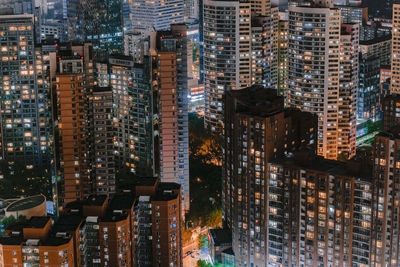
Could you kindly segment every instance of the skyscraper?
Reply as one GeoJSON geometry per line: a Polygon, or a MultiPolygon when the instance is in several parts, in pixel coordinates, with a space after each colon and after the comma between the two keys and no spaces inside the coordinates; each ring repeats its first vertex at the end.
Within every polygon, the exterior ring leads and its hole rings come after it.
{"type": "Polygon", "coordinates": [[[94,86],[88,100],[88,111],[89,115],[88,122],[88,130],[90,134],[90,150],[89,152],[90,156],[88,160],[90,163],[92,185],[91,192],[98,194],[104,194],[108,195],[116,193],[116,163],[114,146],[113,103],[113,95],[111,87],[102,87],[94,86]]]}
{"type": "Polygon", "coordinates": [[[184,4],[184,0],[157,0],[153,1],[137,0],[133,0],[131,3],[131,14],[132,26],[134,30],[144,31],[148,36],[153,29],[157,31],[164,30],[169,30],[171,24],[178,24],[184,22],[184,15],[185,11],[184,4]]]}
{"type": "Polygon", "coordinates": [[[225,137],[223,163],[224,173],[222,191],[223,218],[227,226],[232,231],[233,249],[237,266],[264,266],[267,262],[270,249],[267,245],[267,235],[268,219],[265,215],[269,207],[267,198],[272,192],[268,192],[269,174],[267,165],[272,159],[277,158],[284,154],[290,154],[301,146],[315,148],[316,130],[316,116],[296,110],[284,110],[283,97],[279,96],[272,90],[268,90],[260,86],[254,86],[246,89],[227,92],[225,100],[225,137]]]}
{"type": "Polygon", "coordinates": [[[156,160],[159,164],[156,168],[156,172],[158,172],[162,181],[179,183],[182,188],[182,207],[186,213],[190,208],[189,187],[189,148],[188,125],[188,91],[189,81],[188,56],[187,52],[189,43],[187,33],[187,26],[181,24],[179,25],[172,25],[171,31],[165,32],[157,32],[153,38],[154,42],[152,45],[153,67],[152,71],[154,104],[153,109],[154,115],[157,120],[154,129],[155,141],[154,145],[156,160]]]}
{"type": "Polygon", "coordinates": [[[370,236],[371,214],[371,198],[373,190],[370,175],[370,170],[360,163],[353,162],[345,163],[325,159],[300,153],[294,156],[271,161],[268,165],[268,179],[265,195],[267,199],[265,231],[266,235],[265,244],[269,257],[265,259],[269,266],[369,266],[370,236]]]}
{"type": "Polygon", "coordinates": [[[284,96],[286,98],[287,91],[288,85],[288,75],[287,71],[288,67],[288,57],[287,59],[288,53],[288,24],[287,13],[285,13],[284,18],[280,18],[279,22],[278,33],[278,86],[277,86],[279,94],[284,96]]]}
{"type": "Polygon", "coordinates": [[[140,56],[143,63],[135,63],[133,57],[129,56],[115,55],[109,57],[108,63],[96,63],[97,75],[97,84],[103,87],[110,87],[112,91],[112,105],[113,137],[114,151],[116,163],[115,167],[119,170],[126,168],[133,174],[144,176],[153,175],[153,164],[152,112],[152,97],[151,93],[149,57],[140,56]]]}
{"type": "Polygon", "coordinates": [[[132,57],[124,56],[114,56],[109,58],[108,71],[110,85],[113,91],[113,112],[114,136],[114,146],[116,158],[118,164],[117,168],[127,167],[132,173],[145,176],[153,174],[153,153],[152,130],[152,108],[151,104],[152,98],[151,94],[149,58],[142,64],[134,63],[132,57]]]}
{"type": "Polygon", "coordinates": [[[380,111],[380,77],[381,67],[386,66],[390,66],[391,38],[386,37],[384,38],[377,38],[372,40],[360,42],[360,62],[359,85],[358,91],[357,114],[357,124],[365,122],[369,120],[376,121],[381,119],[382,115],[380,111]]]}
{"type": "Polygon", "coordinates": [[[122,0],[112,0],[108,1],[102,0],[84,0],[79,3],[78,15],[81,21],[82,25],[75,24],[75,26],[81,26],[84,40],[92,42],[95,58],[103,60],[107,59],[108,55],[115,54],[122,54],[123,44],[123,29],[122,0]]]}
{"type": "Polygon", "coordinates": [[[392,27],[393,25],[392,38],[392,49],[391,53],[392,57],[391,72],[392,72],[390,88],[390,93],[393,94],[399,94],[400,92],[400,36],[400,4],[396,3],[397,4],[393,4],[393,20],[392,27]]]}
{"type": "Polygon", "coordinates": [[[373,158],[374,162],[373,177],[374,190],[372,202],[373,211],[372,215],[371,230],[370,266],[398,266],[400,261],[399,244],[400,237],[399,224],[400,209],[399,194],[400,185],[399,181],[400,163],[398,155],[400,144],[399,128],[395,127],[389,131],[379,134],[375,137],[373,158]]]}
{"type": "Polygon", "coordinates": [[[214,132],[222,132],[223,126],[223,94],[228,91],[241,89],[254,84],[262,84],[270,88],[277,88],[277,39],[278,15],[277,8],[271,9],[270,1],[254,1],[250,2],[211,0],[206,0],[204,4],[204,56],[205,82],[205,125],[214,132]]]}
{"type": "Polygon", "coordinates": [[[318,115],[318,154],[330,159],[336,159],[341,153],[345,157],[351,157],[355,155],[355,116],[353,115],[356,110],[358,75],[358,56],[359,50],[358,25],[340,27],[340,10],[324,7],[316,7],[290,6],[289,11],[288,82],[289,89],[287,96],[287,105],[318,115]]]}
{"type": "Polygon", "coordinates": [[[52,53],[51,57],[55,64],[56,70],[54,70],[55,75],[52,82],[52,89],[55,123],[56,127],[55,136],[57,171],[61,178],[59,189],[59,196],[60,204],[64,205],[69,202],[83,199],[91,193],[91,182],[89,170],[89,140],[88,107],[88,96],[93,88],[93,61],[90,44],[83,44],[64,47],[59,47],[57,52],[52,53]]]}
{"type": "Polygon", "coordinates": [[[34,15],[2,15],[0,19],[0,23],[2,39],[1,44],[0,79],[1,89],[1,157],[9,162],[20,161],[28,168],[39,167],[48,167],[52,158],[52,145],[51,140],[52,130],[51,115],[49,101],[50,90],[49,81],[47,76],[48,56],[43,55],[40,48],[35,49],[34,44],[35,33],[34,28],[34,15]]]}

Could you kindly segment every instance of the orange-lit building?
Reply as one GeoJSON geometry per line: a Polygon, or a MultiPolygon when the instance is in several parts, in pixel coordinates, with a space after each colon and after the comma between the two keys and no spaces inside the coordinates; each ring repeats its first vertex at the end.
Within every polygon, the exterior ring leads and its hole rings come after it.
{"type": "Polygon", "coordinates": [[[154,128],[155,132],[154,152],[156,165],[155,170],[160,176],[162,182],[172,182],[180,184],[182,188],[182,207],[183,211],[182,215],[189,210],[190,203],[189,192],[189,148],[188,125],[188,104],[189,84],[188,47],[189,43],[187,35],[187,26],[182,24],[171,25],[171,31],[162,31],[154,33],[152,37],[151,49],[152,53],[152,76],[154,97],[153,108],[154,116],[158,118],[154,128]]]}
{"type": "Polygon", "coordinates": [[[90,195],[86,199],[69,202],[65,207],[60,217],[53,223],[50,217],[33,217],[26,223],[18,223],[7,227],[4,237],[0,237],[0,266],[5,267],[28,264],[39,264],[39,266],[124,266],[128,267],[139,266],[171,266],[180,267],[182,263],[181,246],[181,189],[179,184],[173,183],[162,183],[156,178],[145,178],[139,183],[136,189],[136,195],[128,191],[117,193],[111,197],[104,195],[90,195]]]}
{"type": "Polygon", "coordinates": [[[400,255],[399,251],[400,247],[400,226],[399,222],[400,214],[400,204],[399,200],[400,180],[400,130],[398,126],[385,132],[378,134],[375,138],[373,146],[374,148],[373,159],[374,163],[373,176],[374,193],[372,200],[373,214],[372,212],[370,261],[370,266],[376,267],[381,266],[399,266],[400,262],[400,255]]]}
{"type": "Polygon", "coordinates": [[[395,94],[384,97],[382,103],[382,109],[383,113],[382,128],[383,131],[389,131],[396,126],[400,126],[400,96],[395,94]]]}
{"type": "MultiPolygon", "coordinates": [[[[77,266],[75,262],[76,256],[73,236],[64,232],[56,232],[52,231],[52,219],[48,217],[33,217],[23,225],[19,224],[15,225],[6,231],[6,236],[0,238],[0,266],[8,267],[9,266],[38,266],[51,267],[60,266],[64,267],[71,266],[77,266]]],[[[77,230],[77,224],[75,229],[77,230]]]]}
{"type": "Polygon", "coordinates": [[[90,92],[93,83],[92,78],[92,65],[90,53],[90,46],[87,44],[61,48],[55,53],[51,54],[51,58],[53,69],[56,68],[52,82],[53,106],[53,112],[56,123],[55,138],[57,162],[57,169],[58,173],[61,177],[61,182],[59,186],[59,201],[63,204],[79,199],[83,199],[89,194],[91,190],[88,159],[88,127],[87,96],[90,92]]]}

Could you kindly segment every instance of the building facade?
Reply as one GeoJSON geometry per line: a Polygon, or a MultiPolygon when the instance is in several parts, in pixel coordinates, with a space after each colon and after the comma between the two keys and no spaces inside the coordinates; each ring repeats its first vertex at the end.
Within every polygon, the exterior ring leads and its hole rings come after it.
{"type": "Polygon", "coordinates": [[[375,137],[374,144],[373,161],[374,159],[373,177],[374,191],[372,201],[373,212],[372,210],[371,233],[370,266],[397,266],[400,260],[399,245],[399,225],[398,221],[399,215],[399,195],[398,191],[400,187],[399,179],[400,165],[398,158],[400,143],[398,126],[387,132],[379,134],[375,137]]]}
{"type": "Polygon", "coordinates": [[[0,82],[2,87],[1,94],[1,158],[11,162],[19,161],[28,168],[39,167],[48,168],[52,157],[52,143],[51,139],[52,131],[51,115],[49,101],[49,94],[50,90],[49,81],[47,76],[48,56],[42,54],[41,49],[35,49],[34,17],[30,15],[2,15],[0,19],[0,25],[3,38],[1,52],[1,73],[0,82]]]}
{"type": "Polygon", "coordinates": [[[392,35],[392,48],[391,53],[392,57],[391,68],[391,73],[390,94],[396,94],[400,93],[400,37],[400,4],[396,3],[393,6],[393,17],[392,28],[393,26],[392,35]]]}
{"type": "Polygon", "coordinates": [[[224,171],[222,191],[223,220],[232,233],[232,248],[235,256],[236,266],[247,266],[254,265],[263,266],[266,262],[268,253],[265,236],[267,223],[265,215],[267,211],[266,200],[267,196],[268,170],[267,165],[269,161],[281,155],[290,153],[301,146],[308,146],[315,150],[316,128],[316,117],[296,110],[284,110],[283,98],[279,96],[272,90],[268,90],[262,87],[253,86],[245,89],[228,92],[225,99],[226,106],[225,113],[225,136],[223,166],[224,171]]]}
{"type": "Polygon", "coordinates": [[[142,31],[148,36],[153,29],[157,31],[166,30],[170,30],[170,25],[175,24],[184,23],[185,4],[183,0],[171,0],[163,1],[159,0],[153,1],[135,0],[131,2],[131,14],[130,16],[132,23],[133,30],[142,31]]]}
{"type": "Polygon", "coordinates": [[[325,7],[314,7],[290,6],[289,11],[288,80],[289,89],[287,96],[287,102],[289,106],[318,115],[318,154],[330,159],[336,159],[339,155],[349,158],[355,155],[355,118],[357,95],[358,73],[358,55],[359,51],[358,42],[358,30],[356,25],[341,27],[339,10],[325,7]],[[355,114],[345,118],[339,109],[346,110],[347,114],[355,114]],[[351,70],[346,73],[342,72],[344,69],[351,70]]]}
{"type": "Polygon", "coordinates": [[[172,25],[171,31],[165,32],[156,32],[155,41],[152,45],[153,61],[152,79],[153,81],[153,111],[158,120],[155,122],[154,135],[155,141],[154,145],[155,153],[158,158],[154,161],[160,164],[156,168],[156,172],[159,174],[162,181],[179,183],[182,187],[182,207],[186,213],[190,208],[189,185],[189,149],[188,116],[189,72],[188,58],[190,57],[187,52],[189,43],[186,25],[172,25]]]}
{"type": "Polygon", "coordinates": [[[270,1],[252,1],[248,2],[211,0],[204,2],[204,55],[205,85],[205,126],[215,133],[221,133],[223,129],[223,94],[228,91],[241,89],[256,84],[261,84],[269,88],[277,88],[278,78],[277,66],[278,62],[278,8],[271,8],[270,1]]]}
{"type": "Polygon", "coordinates": [[[310,158],[303,154],[298,154],[294,158],[275,161],[268,164],[269,174],[267,189],[267,214],[266,239],[265,244],[269,253],[267,260],[269,266],[339,266],[369,266],[369,239],[370,235],[372,186],[368,171],[364,176],[363,166],[351,165],[347,166],[341,162],[327,160],[320,158],[310,158]]]}
{"type": "Polygon", "coordinates": [[[128,267],[139,266],[174,266],[178,267],[182,265],[181,244],[181,208],[180,185],[173,183],[161,183],[158,179],[148,178],[136,186],[136,195],[129,191],[116,193],[111,197],[104,195],[91,195],[82,200],[70,202],[66,205],[63,213],[56,219],[44,216],[33,216],[27,222],[14,224],[5,229],[5,235],[0,237],[0,266],[18,265],[43,266],[124,266],[128,267]],[[146,246],[140,246],[144,242],[149,244],[146,246]]]}
{"type": "Polygon", "coordinates": [[[381,38],[368,41],[360,42],[360,61],[359,84],[358,92],[357,113],[357,124],[359,124],[369,120],[376,121],[381,119],[382,115],[380,105],[380,76],[381,68],[390,64],[391,52],[391,38],[381,38]]]}

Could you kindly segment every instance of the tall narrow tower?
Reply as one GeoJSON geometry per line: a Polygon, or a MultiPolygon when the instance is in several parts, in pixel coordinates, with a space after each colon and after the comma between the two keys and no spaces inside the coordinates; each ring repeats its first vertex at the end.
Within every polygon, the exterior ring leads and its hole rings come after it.
{"type": "Polygon", "coordinates": [[[355,26],[341,28],[340,10],[326,7],[316,7],[290,6],[289,12],[288,75],[288,89],[287,102],[289,106],[318,115],[318,154],[329,159],[337,159],[339,155],[349,158],[355,155],[355,127],[356,119],[354,115],[357,99],[356,92],[358,80],[358,29],[353,29],[355,26]]]}
{"type": "Polygon", "coordinates": [[[205,79],[205,126],[217,133],[222,132],[223,126],[223,96],[227,91],[243,89],[254,84],[261,84],[269,88],[277,88],[277,41],[278,15],[277,8],[271,9],[270,0],[243,2],[239,1],[207,0],[204,3],[204,57],[205,79]]]}
{"type": "Polygon", "coordinates": [[[391,70],[392,74],[391,79],[390,93],[393,94],[400,94],[400,67],[399,69],[400,63],[400,3],[395,3],[397,4],[393,4],[393,18],[392,23],[393,27],[392,34],[392,59],[391,70]]]}

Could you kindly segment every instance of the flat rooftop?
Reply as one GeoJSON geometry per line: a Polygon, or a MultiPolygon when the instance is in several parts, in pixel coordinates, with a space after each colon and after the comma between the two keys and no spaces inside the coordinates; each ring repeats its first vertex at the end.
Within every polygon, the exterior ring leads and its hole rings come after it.
{"type": "Polygon", "coordinates": [[[124,212],[125,211],[119,212],[115,212],[111,210],[109,210],[106,214],[101,220],[103,222],[117,222],[123,220],[124,220],[128,217],[128,213],[124,212]]]}
{"type": "Polygon", "coordinates": [[[36,196],[28,197],[17,201],[10,204],[6,209],[6,211],[11,212],[25,210],[33,208],[41,204],[46,201],[46,198],[42,195],[38,195],[36,196]]]}
{"type": "Polygon", "coordinates": [[[3,245],[19,245],[24,242],[24,240],[22,236],[0,236],[0,244],[3,245]]]}
{"type": "Polygon", "coordinates": [[[278,113],[283,112],[284,108],[284,101],[283,97],[277,95],[277,91],[274,89],[267,88],[257,85],[255,85],[250,87],[239,90],[233,90],[226,93],[228,99],[230,99],[233,103],[235,112],[245,114],[261,117],[268,117],[278,113]]]}
{"type": "Polygon", "coordinates": [[[158,178],[152,177],[142,177],[136,182],[136,186],[154,186],[157,182],[158,178]]]}
{"type": "Polygon", "coordinates": [[[64,237],[50,236],[47,239],[42,242],[40,242],[40,245],[47,246],[57,246],[65,244],[69,242],[71,238],[72,237],[68,235],[64,237]]]}
{"type": "Polygon", "coordinates": [[[115,195],[114,195],[110,201],[109,200],[108,208],[112,210],[126,210],[131,209],[134,204],[135,200],[135,198],[134,194],[130,193],[120,193],[115,195]]]}
{"type": "Polygon", "coordinates": [[[176,183],[166,183],[162,182],[161,184],[160,182],[157,188],[156,193],[152,200],[157,201],[169,201],[178,198],[178,194],[175,191],[180,189],[180,185],[176,183]]]}
{"type": "Polygon", "coordinates": [[[72,232],[76,230],[82,221],[82,219],[80,215],[76,214],[64,214],[59,217],[52,228],[52,232],[72,232]]]}
{"type": "Polygon", "coordinates": [[[388,131],[380,132],[377,136],[387,137],[391,139],[400,139],[400,126],[395,126],[388,131]]]}
{"type": "Polygon", "coordinates": [[[105,195],[89,195],[85,201],[84,200],[84,205],[97,206],[102,206],[106,200],[107,198],[107,196],[105,195]]]}
{"type": "Polygon", "coordinates": [[[360,162],[354,161],[342,162],[333,160],[329,160],[319,156],[314,155],[311,153],[295,153],[295,156],[284,156],[280,158],[272,161],[269,163],[278,164],[291,168],[295,167],[306,170],[320,171],[321,172],[328,173],[332,175],[337,175],[349,177],[353,177],[359,179],[367,181],[371,181],[372,177],[371,176],[372,171],[371,166],[364,165],[360,162]]]}
{"type": "Polygon", "coordinates": [[[39,216],[33,216],[25,223],[24,228],[41,228],[45,227],[45,226],[51,218],[46,216],[43,217],[39,216]]]}

